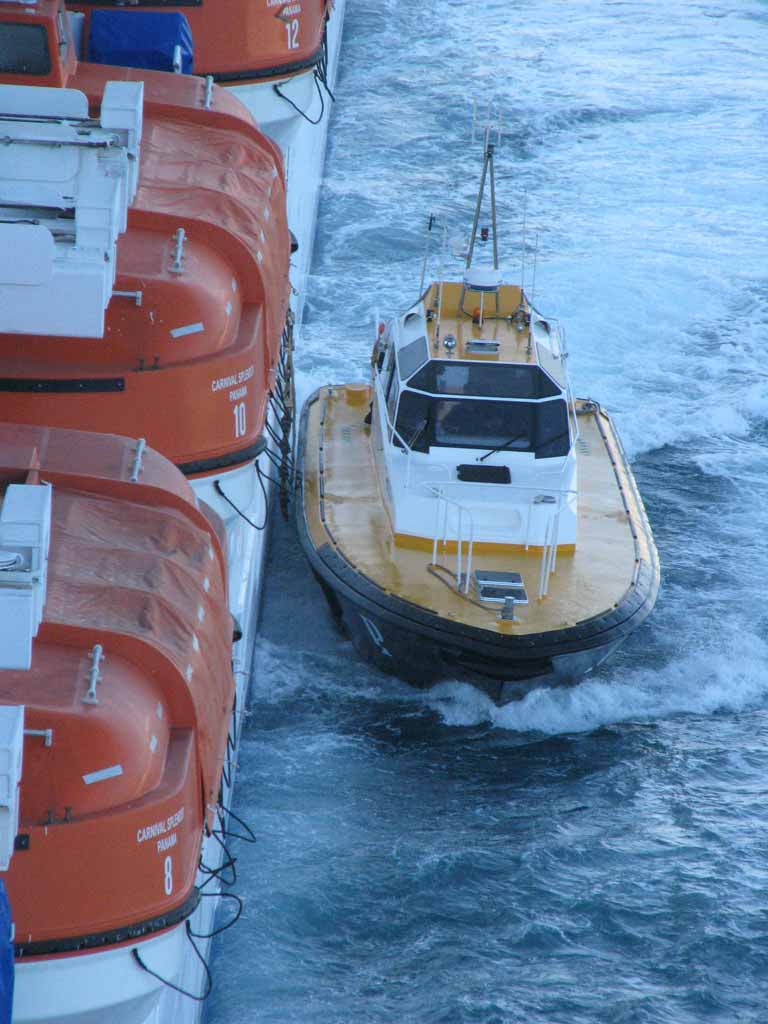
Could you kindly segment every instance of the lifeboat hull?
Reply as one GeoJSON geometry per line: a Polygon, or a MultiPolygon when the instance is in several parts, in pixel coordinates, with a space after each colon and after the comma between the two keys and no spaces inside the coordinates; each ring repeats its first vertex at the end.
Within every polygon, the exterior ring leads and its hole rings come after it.
{"type": "Polygon", "coordinates": [[[19,962],[16,968],[13,1024],[102,1024],[107,1020],[112,1024],[143,1024],[155,1018],[168,989],[161,977],[179,984],[183,973],[184,961],[191,953],[185,928],[182,924],[140,942],[74,956],[63,956],[19,962]],[[160,977],[155,977],[138,964],[135,953],[160,977]],[[52,996],[55,992],[55,1009],[52,1014],[52,996]]]}

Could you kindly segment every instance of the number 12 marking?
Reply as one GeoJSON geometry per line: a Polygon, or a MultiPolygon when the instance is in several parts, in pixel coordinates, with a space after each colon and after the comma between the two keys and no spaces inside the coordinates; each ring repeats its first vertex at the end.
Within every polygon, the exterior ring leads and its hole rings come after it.
{"type": "Polygon", "coordinates": [[[289,49],[297,49],[299,45],[298,39],[299,27],[299,23],[298,19],[294,19],[289,22],[285,22],[285,26],[288,38],[287,43],[289,49]]]}

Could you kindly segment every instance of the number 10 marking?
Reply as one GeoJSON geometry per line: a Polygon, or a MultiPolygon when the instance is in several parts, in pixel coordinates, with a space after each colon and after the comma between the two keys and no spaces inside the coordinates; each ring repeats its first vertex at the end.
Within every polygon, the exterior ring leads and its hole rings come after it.
{"type": "Polygon", "coordinates": [[[233,407],[233,412],[235,423],[235,438],[239,438],[245,436],[246,432],[246,404],[241,402],[233,407]]]}

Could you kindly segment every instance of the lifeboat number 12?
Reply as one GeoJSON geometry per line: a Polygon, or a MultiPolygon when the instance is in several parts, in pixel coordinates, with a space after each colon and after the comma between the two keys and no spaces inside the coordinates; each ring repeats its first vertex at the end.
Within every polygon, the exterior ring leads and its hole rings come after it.
{"type": "Polygon", "coordinates": [[[240,402],[233,407],[235,439],[245,436],[246,432],[246,403],[240,402]]]}
{"type": "Polygon", "coordinates": [[[298,38],[299,28],[299,20],[295,18],[290,21],[285,22],[285,26],[287,34],[288,49],[297,49],[299,46],[298,38]]]}

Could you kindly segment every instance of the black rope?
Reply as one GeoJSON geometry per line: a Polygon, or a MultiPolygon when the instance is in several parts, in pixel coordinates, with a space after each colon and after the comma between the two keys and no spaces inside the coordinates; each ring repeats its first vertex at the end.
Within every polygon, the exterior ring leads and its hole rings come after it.
{"type": "Polygon", "coordinates": [[[321,103],[321,110],[317,119],[312,119],[285,94],[277,83],[273,84],[273,89],[277,95],[283,99],[312,126],[318,125],[322,121],[325,110],[325,103],[318,77],[315,71],[314,80],[321,103]]]}
{"type": "Polygon", "coordinates": [[[260,474],[266,479],[270,481],[273,485],[279,488],[281,487],[281,482],[270,475],[270,474],[260,470],[260,474]]]}
{"type": "Polygon", "coordinates": [[[277,446],[281,447],[283,440],[276,432],[271,426],[268,422],[265,422],[265,428],[270,437],[277,446]]]}
{"type": "Polygon", "coordinates": [[[225,858],[219,866],[214,868],[200,862],[199,869],[202,873],[208,875],[205,882],[198,888],[202,889],[214,879],[218,879],[222,884],[230,887],[235,885],[237,880],[237,873],[236,866],[237,858],[232,855],[222,837],[226,832],[214,829],[211,833],[211,838],[217,842],[224,852],[225,858]],[[229,879],[223,876],[226,871],[232,872],[229,879]]]}
{"type": "Polygon", "coordinates": [[[268,459],[274,468],[280,471],[282,464],[279,458],[272,452],[265,450],[264,454],[266,454],[268,459]]]}
{"type": "MultiPolygon", "coordinates": [[[[222,489],[219,480],[214,480],[214,489],[238,514],[245,521],[253,528],[258,531],[264,530],[267,524],[268,512],[265,504],[265,514],[263,524],[259,526],[243,513],[227,495],[222,489]]],[[[258,460],[256,464],[257,475],[259,475],[258,460]]]]}
{"type": "Polygon", "coordinates": [[[329,59],[327,37],[327,25],[324,33],[320,56],[313,72],[314,81],[321,104],[321,110],[317,119],[312,119],[303,111],[280,89],[279,84],[275,83],[273,88],[277,95],[282,98],[311,125],[316,125],[321,122],[325,112],[325,101],[322,89],[326,91],[331,101],[335,102],[335,96],[328,83],[328,67],[329,59]]]}
{"type": "Polygon", "coordinates": [[[244,906],[243,901],[240,897],[233,893],[224,892],[216,893],[201,893],[200,895],[206,897],[217,897],[223,899],[229,899],[235,901],[237,905],[237,909],[234,916],[223,925],[208,933],[199,933],[192,931],[190,926],[189,933],[191,937],[203,939],[210,939],[224,932],[237,923],[243,912],[244,906]]]}
{"type": "Polygon", "coordinates": [[[292,462],[292,458],[287,452],[282,459],[277,453],[265,449],[264,453],[267,457],[273,467],[280,473],[287,469],[289,475],[292,475],[293,466],[292,462]]]}
{"type": "Polygon", "coordinates": [[[179,986],[165,978],[150,968],[142,959],[138,949],[134,947],[131,951],[133,958],[143,970],[171,989],[197,1002],[202,1002],[206,1000],[212,991],[213,983],[210,969],[203,956],[192,939],[192,933],[189,921],[186,921],[186,934],[191,945],[204,970],[206,978],[205,991],[200,995],[196,995],[183,989],[179,986]]]}
{"type": "Polygon", "coordinates": [[[454,593],[466,601],[485,611],[489,610],[487,607],[465,593],[460,588],[460,582],[456,574],[447,567],[437,563],[429,563],[426,570],[454,593]],[[456,587],[439,573],[444,573],[451,577],[456,583],[456,587]]]}
{"type": "Polygon", "coordinates": [[[222,830],[221,834],[231,838],[238,839],[248,843],[257,843],[257,838],[251,827],[230,808],[222,806],[222,810],[232,818],[248,833],[247,836],[230,831],[224,823],[223,819],[224,815],[220,815],[220,820],[222,823],[222,830]]]}

